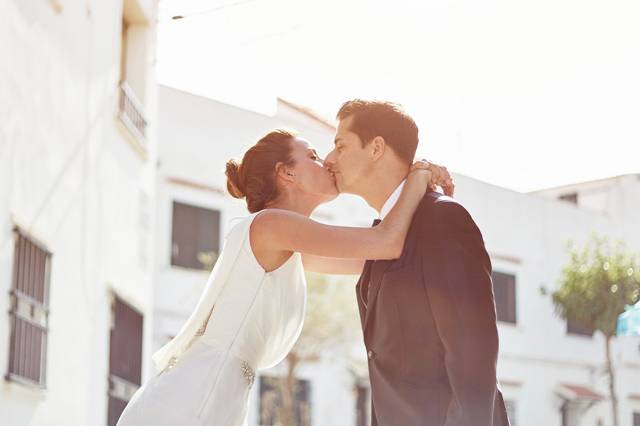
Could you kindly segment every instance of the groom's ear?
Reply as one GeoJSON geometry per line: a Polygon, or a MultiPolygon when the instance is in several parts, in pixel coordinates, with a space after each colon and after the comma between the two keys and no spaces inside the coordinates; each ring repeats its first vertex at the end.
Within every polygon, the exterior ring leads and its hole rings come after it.
{"type": "Polygon", "coordinates": [[[375,136],[369,144],[370,151],[372,160],[375,161],[379,160],[383,155],[386,149],[386,142],[382,136],[375,136]]]}

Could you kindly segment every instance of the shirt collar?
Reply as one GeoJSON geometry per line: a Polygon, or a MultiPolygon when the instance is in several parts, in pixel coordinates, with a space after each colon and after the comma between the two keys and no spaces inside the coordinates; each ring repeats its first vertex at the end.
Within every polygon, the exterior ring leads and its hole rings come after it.
{"type": "Polygon", "coordinates": [[[385,203],[380,211],[380,220],[384,219],[397,202],[399,198],[406,181],[405,178],[398,186],[394,191],[389,197],[385,203]]]}

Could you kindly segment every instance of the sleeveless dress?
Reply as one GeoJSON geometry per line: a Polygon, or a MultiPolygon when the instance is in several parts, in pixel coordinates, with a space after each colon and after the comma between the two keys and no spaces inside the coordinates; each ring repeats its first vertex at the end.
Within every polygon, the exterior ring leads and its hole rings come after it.
{"type": "Polygon", "coordinates": [[[284,359],[295,343],[302,329],[306,299],[306,284],[300,253],[294,253],[280,268],[266,273],[255,257],[250,245],[249,230],[256,213],[244,219],[231,230],[195,311],[177,336],[154,355],[157,367],[162,370],[136,392],[121,415],[118,426],[197,426],[202,425],[241,426],[246,424],[249,391],[254,383],[256,370],[272,367],[284,359]],[[200,318],[204,318],[200,327],[194,330],[194,323],[200,318]]]}

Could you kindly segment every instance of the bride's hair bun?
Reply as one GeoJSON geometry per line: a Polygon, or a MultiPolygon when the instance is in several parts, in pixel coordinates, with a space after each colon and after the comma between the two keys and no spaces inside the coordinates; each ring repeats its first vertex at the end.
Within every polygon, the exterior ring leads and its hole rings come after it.
{"type": "Polygon", "coordinates": [[[295,133],[282,129],[275,129],[265,135],[245,153],[240,163],[230,159],[226,164],[227,188],[230,195],[236,198],[246,198],[248,210],[253,214],[265,208],[267,204],[279,196],[276,175],[276,167],[278,163],[291,167],[295,162],[292,157],[292,142],[296,137],[295,133]]]}
{"type": "Polygon", "coordinates": [[[226,164],[227,188],[229,193],[235,198],[245,198],[244,187],[241,181],[240,169],[241,165],[240,165],[234,160],[229,160],[226,164]]]}

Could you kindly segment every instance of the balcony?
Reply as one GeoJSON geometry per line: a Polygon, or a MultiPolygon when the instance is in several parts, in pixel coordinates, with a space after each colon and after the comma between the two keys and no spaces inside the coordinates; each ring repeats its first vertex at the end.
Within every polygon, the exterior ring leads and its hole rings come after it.
{"type": "Polygon", "coordinates": [[[120,90],[119,111],[118,116],[127,129],[141,146],[143,149],[146,148],[146,140],[147,120],[143,113],[143,108],[140,102],[131,88],[124,80],[119,86],[120,90]]]}

